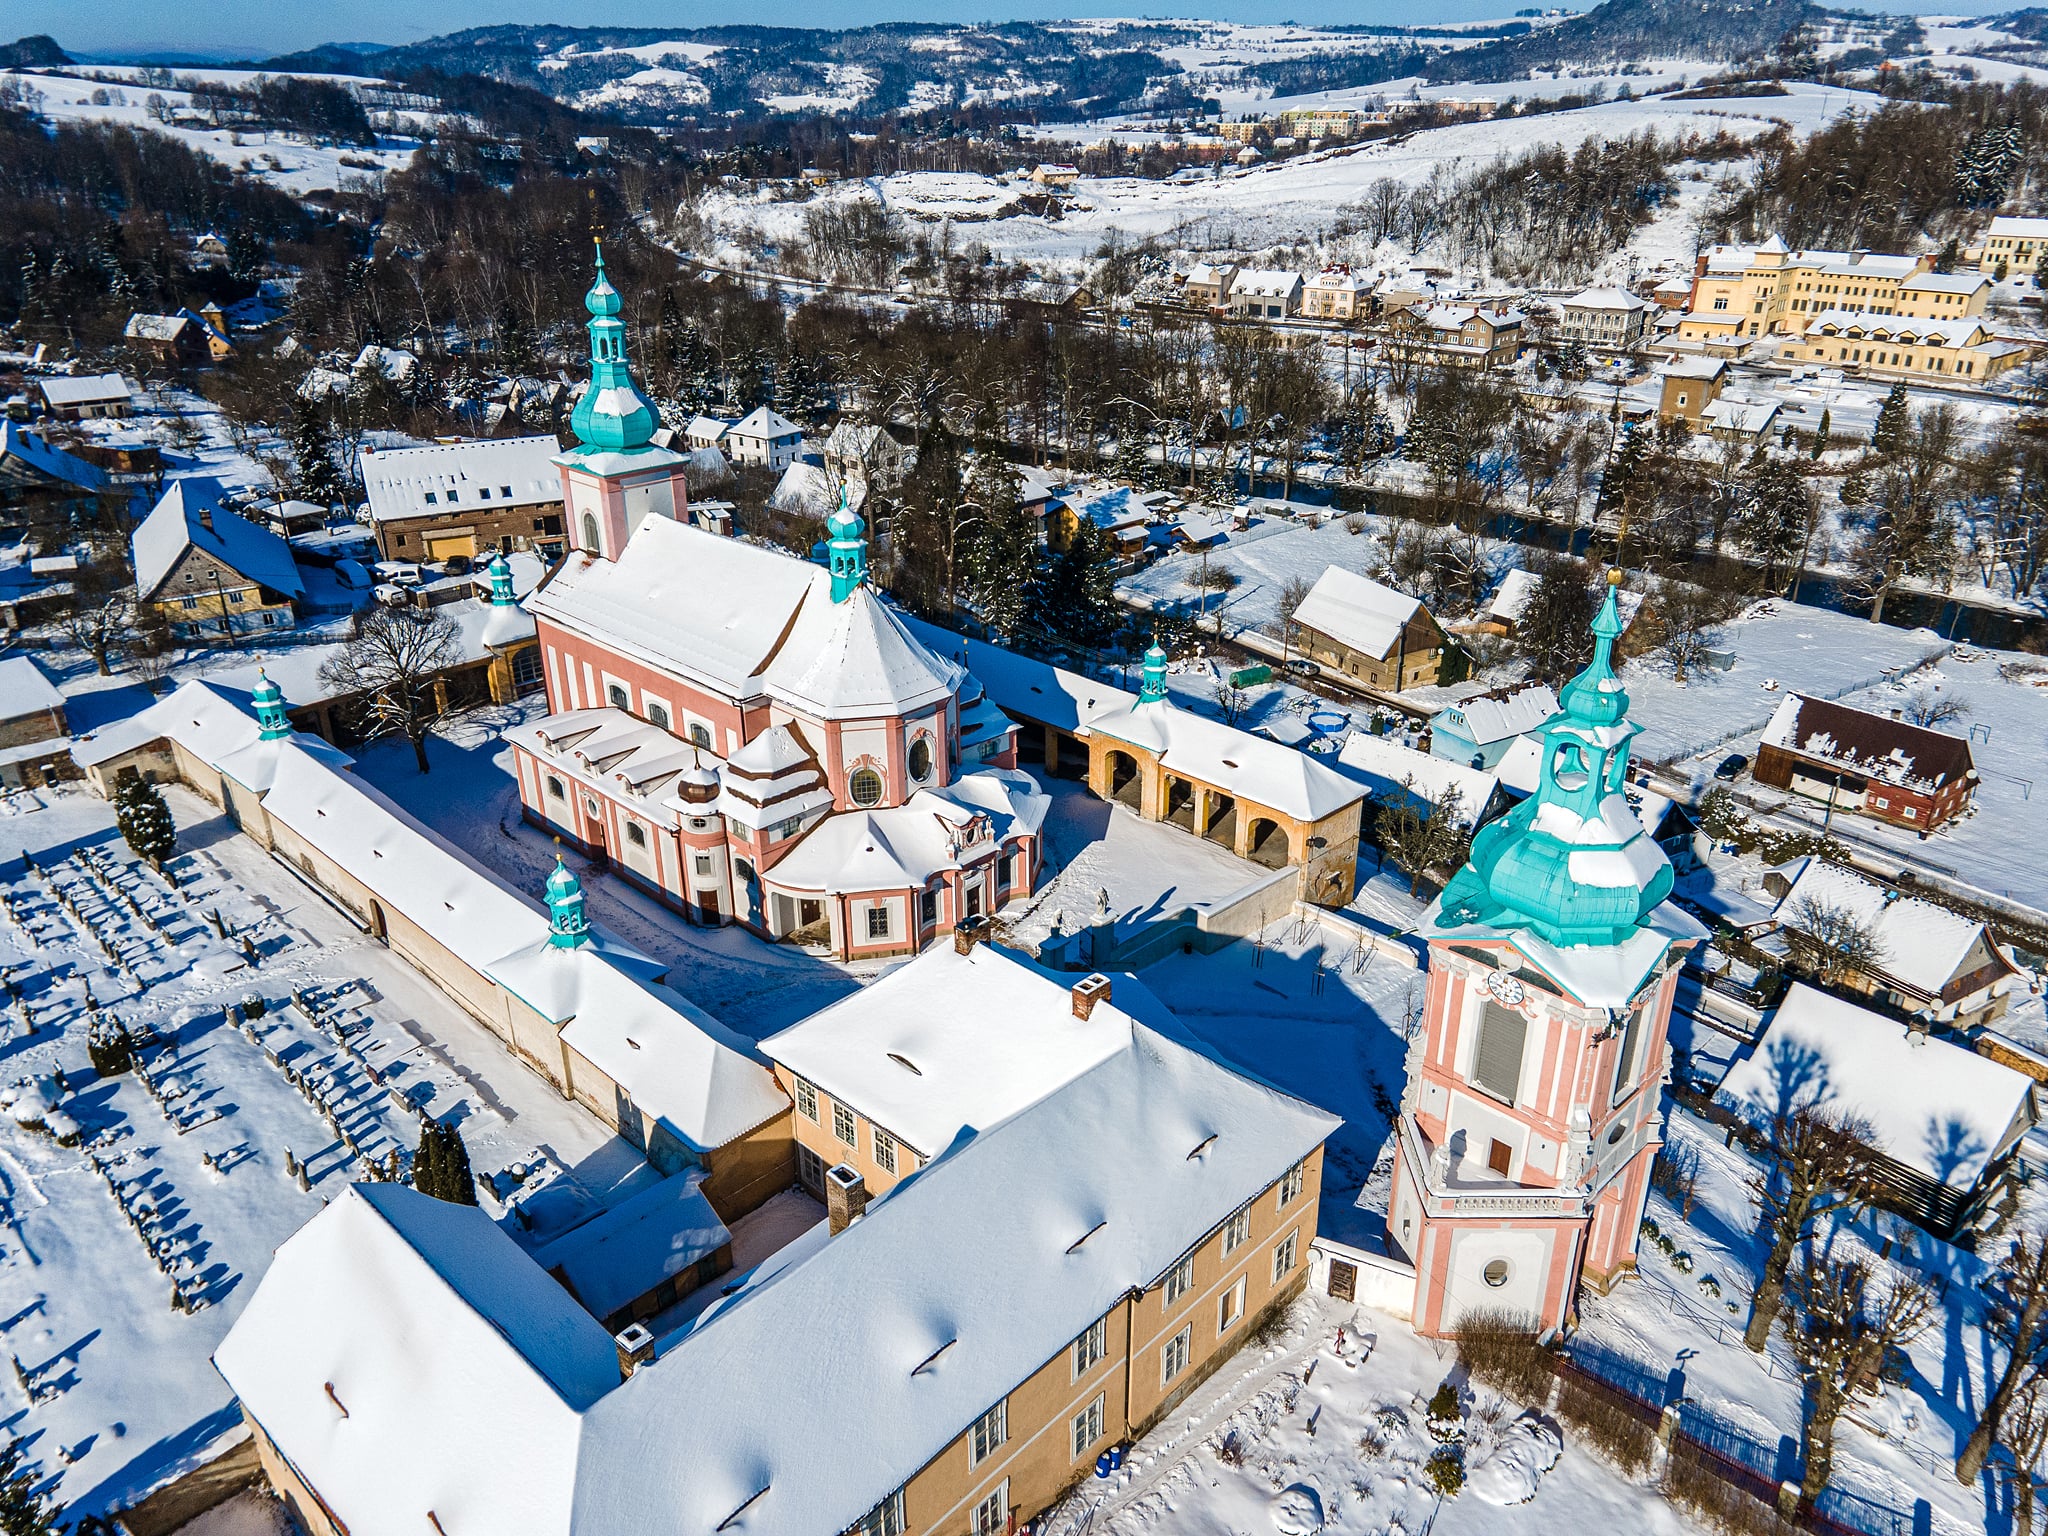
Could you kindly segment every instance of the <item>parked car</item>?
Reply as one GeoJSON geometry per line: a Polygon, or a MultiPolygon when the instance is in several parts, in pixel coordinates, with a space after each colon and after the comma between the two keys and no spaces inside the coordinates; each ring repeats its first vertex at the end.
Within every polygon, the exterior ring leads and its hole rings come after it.
{"type": "Polygon", "coordinates": [[[1749,765],[1749,758],[1743,754],[1738,753],[1728,755],[1719,763],[1714,771],[1714,776],[1717,780],[1731,781],[1737,778],[1749,765]]]}

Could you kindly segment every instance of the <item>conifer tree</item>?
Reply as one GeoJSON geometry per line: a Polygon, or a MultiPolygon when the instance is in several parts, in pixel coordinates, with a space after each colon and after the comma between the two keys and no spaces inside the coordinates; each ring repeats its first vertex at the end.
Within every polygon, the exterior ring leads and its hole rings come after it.
{"type": "Polygon", "coordinates": [[[1905,384],[1901,382],[1894,385],[1887,395],[1879,412],[1872,435],[1872,446],[1887,456],[1897,453],[1903,445],[1909,422],[1909,403],[1905,384]]]}
{"type": "Polygon", "coordinates": [[[1018,504],[1018,474],[995,453],[984,451],[976,456],[964,489],[971,522],[964,527],[960,555],[968,604],[996,635],[1006,639],[1015,636],[1029,602],[1032,581],[1037,567],[1036,530],[1033,518],[1018,504]]]}
{"type": "Polygon", "coordinates": [[[61,1528],[57,1523],[61,1510],[48,1504],[35,1488],[41,1479],[34,1466],[24,1465],[25,1453],[20,1440],[10,1439],[4,1450],[0,1450],[0,1536],[56,1536],[61,1528]]]}
{"type": "Polygon", "coordinates": [[[1066,548],[1057,554],[1033,590],[1032,619],[1042,629],[1077,646],[1094,649],[1106,643],[1115,632],[1117,619],[1112,558],[1105,533],[1084,517],[1066,548]]]}
{"type": "Polygon", "coordinates": [[[419,1192],[450,1203],[472,1205],[477,1203],[473,1177],[466,1148],[457,1129],[430,1118],[424,1121],[412,1168],[412,1185],[419,1192]]]}
{"type": "Polygon", "coordinates": [[[335,457],[333,435],[326,421],[310,402],[301,401],[295,406],[291,448],[297,465],[297,493],[305,500],[324,508],[345,503],[348,498],[347,484],[335,457]]]}
{"type": "Polygon", "coordinates": [[[1825,406],[1814,436],[1811,448],[1811,456],[1818,461],[1828,449],[1831,430],[1831,413],[1825,406]]]}
{"type": "Polygon", "coordinates": [[[177,834],[173,818],[160,792],[154,784],[129,767],[118,776],[114,800],[118,827],[129,846],[137,856],[159,867],[176,852],[177,834]]]}

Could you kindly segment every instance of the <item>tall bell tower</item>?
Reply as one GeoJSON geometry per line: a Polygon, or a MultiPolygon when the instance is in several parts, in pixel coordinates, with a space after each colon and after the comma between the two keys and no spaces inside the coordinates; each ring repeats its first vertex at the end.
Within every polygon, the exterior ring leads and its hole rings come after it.
{"type": "Polygon", "coordinates": [[[586,295],[591,363],[591,382],[573,411],[570,424],[578,445],[553,459],[561,472],[570,547],[601,558],[615,559],[636,528],[651,515],[688,522],[683,456],[652,441],[659,421],[654,407],[634,382],[627,358],[625,325],[619,318],[623,300],[607,277],[599,242],[594,282],[586,295]]]}
{"type": "Polygon", "coordinates": [[[1561,709],[1545,724],[1537,793],[1477,833],[1468,862],[1447,885],[1432,927],[1422,1024],[1411,1043],[1399,1120],[1388,1236],[1418,1269],[1413,1322],[1426,1335],[1454,1332],[1464,1313],[1514,1313],[1545,1334],[1568,1321],[1582,1283],[1603,1290],[1632,1267],[1649,1174],[1661,1135],[1667,1028],[1682,954],[1707,933],[1667,901],[1674,877],[1665,855],[1641,825],[1625,794],[1630,741],[1637,732],[1611,656],[1620,629],[1616,571],[1593,625],[1594,659],[1561,693],[1561,709]]]}

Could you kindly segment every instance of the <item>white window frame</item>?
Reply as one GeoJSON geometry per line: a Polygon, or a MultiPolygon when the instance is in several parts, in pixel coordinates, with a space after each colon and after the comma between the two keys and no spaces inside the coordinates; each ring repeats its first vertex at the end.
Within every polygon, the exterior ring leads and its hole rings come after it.
{"type": "Polygon", "coordinates": [[[897,1171],[897,1141],[891,1134],[878,1127],[871,1126],[874,1162],[884,1171],[894,1175],[897,1171]]]}
{"type": "Polygon", "coordinates": [[[904,1489],[899,1488],[881,1501],[846,1532],[844,1536],[903,1536],[907,1529],[905,1513],[904,1489]]]}
{"type": "Polygon", "coordinates": [[[1244,1319],[1245,1311],[1245,1299],[1247,1287],[1247,1276],[1240,1275],[1236,1281],[1221,1294],[1218,1305],[1217,1334],[1220,1339],[1244,1319]]]}
{"type": "Polygon", "coordinates": [[[1187,1370],[1192,1359],[1192,1324],[1187,1324],[1161,1347],[1161,1387],[1165,1387],[1187,1370]]]}
{"type": "Polygon", "coordinates": [[[1007,1399],[1005,1398],[977,1418],[970,1427],[967,1436],[971,1466],[977,1466],[995,1455],[1008,1441],[1007,1418],[1007,1399]]]}
{"type": "Polygon", "coordinates": [[[1305,1158],[1289,1168],[1278,1183],[1278,1208],[1284,1210],[1301,1195],[1305,1184],[1305,1158]]]}
{"type": "Polygon", "coordinates": [[[815,1085],[800,1077],[795,1077],[793,1081],[795,1102],[798,1112],[815,1123],[822,1123],[819,1107],[818,1091],[815,1085]]]}
{"type": "Polygon", "coordinates": [[[599,695],[608,707],[620,708],[631,715],[634,690],[629,681],[606,671],[599,674],[601,685],[599,695]],[[623,694],[625,701],[623,705],[614,704],[611,693],[615,688],[623,694]]]}
{"type": "Polygon", "coordinates": [[[1278,1284],[1298,1267],[1298,1229],[1289,1232],[1272,1250],[1273,1267],[1272,1278],[1274,1284],[1278,1284]]]}
{"type": "Polygon", "coordinates": [[[1105,1394],[1098,1393],[1096,1397],[1071,1419],[1070,1424],[1071,1460],[1082,1460],[1104,1437],[1105,1394]]]}
{"type": "Polygon", "coordinates": [[[1009,1483],[1007,1477],[975,1506],[971,1517],[970,1536],[1005,1536],[1009,1528],[1009,1483]]]}
{"type": "Polygon", "coordinates": [[[1250,1229],[1251,1203],[1247,1202],[1229,1217],[1223,1225],[1221,1245],[1223,1254],[1226,1258],[1250,1240],[1250,1229]]]}
{"type": "Polygon", "coordinates": [[[1107,1357],[1107,1316],[1106,1313],[1075,1339],[1071,1349],[1072,1379],[1077,1381],[1107,1357]]]}
{"type": "Polygon", "coordinates": [[[1163,1304],[1170,1309],[1193,1290],[1194,1279],[1194,1265],[1192,1252],[1182,1257],[1166,1274],[1162,1282],[1163,1304]]]}
{"type": "Polygon", "coordinates": [[[848,1106],[834,1099],[832,1131],[834,1138],[850,1149],[858,1148],[858,1119],[848,1106]],[[842,1118],[847,1129],[841,1130],[842,1118]]]}

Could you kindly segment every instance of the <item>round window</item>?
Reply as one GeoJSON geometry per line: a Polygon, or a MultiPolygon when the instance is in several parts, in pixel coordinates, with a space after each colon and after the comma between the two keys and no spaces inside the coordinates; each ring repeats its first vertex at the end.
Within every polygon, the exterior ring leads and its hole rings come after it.
{"type": "Polygon", "coordinates": [[[1505,1259],[1496,1258],[1485,1265],[1482,1271],[1482,1277],[1486,1285],[1492,1288],[1499,1288],[1505,1286],[1510,1276],[1510,1266],[1505,1259]]]}
{"type": "Polygon", "coordinates": [[[871,769],[864,768],[854,771],[849,780],[849,793],[854,803],[863,807],[877,805],[883,796],[883,783],[880,775],[871,769]]]}
{"type": "Polygon", "coordinates": [[[909,771],[913,780],[922,783],[930,778],[933,770],[933,754],[929,738],[921,736],[913,741],[909,749],[908,760],[909,771]]]}

